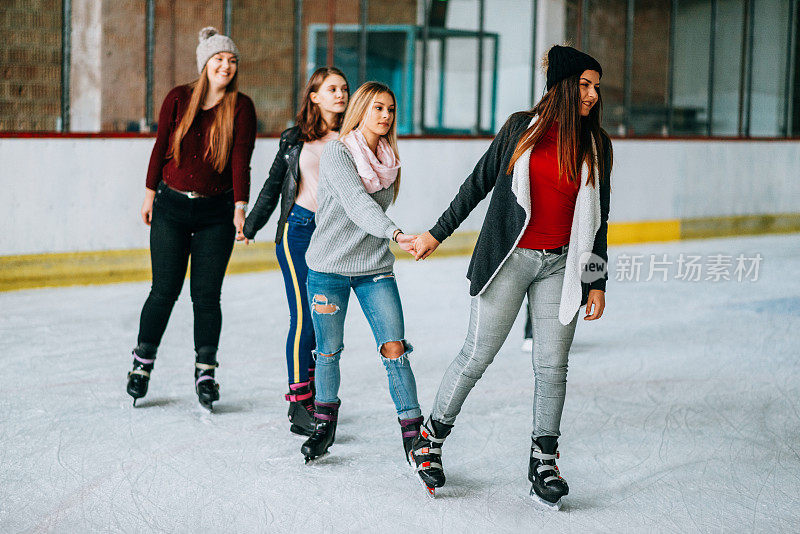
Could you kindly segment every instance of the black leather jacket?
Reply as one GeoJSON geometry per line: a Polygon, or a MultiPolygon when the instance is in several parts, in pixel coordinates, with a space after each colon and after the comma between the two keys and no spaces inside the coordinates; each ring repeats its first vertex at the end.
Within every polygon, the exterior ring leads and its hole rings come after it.
{"type": "Polygon", "coordinates": [[[246,218],[243,231],[244,235],[249,239],[253,239],[255,235],[267,222],[277,204],[280,196],[281,203],[280,218],[278,222],[276,238],[276,244],[280,243],[283,233],[283,229],[290,211],[295,203],[299,180],[299,156],[304,142],[299,139],[300,129],[297,125],[282,132],[279,143],[279,149],[271,167],[267,178],[252,209],[246,218]]]}

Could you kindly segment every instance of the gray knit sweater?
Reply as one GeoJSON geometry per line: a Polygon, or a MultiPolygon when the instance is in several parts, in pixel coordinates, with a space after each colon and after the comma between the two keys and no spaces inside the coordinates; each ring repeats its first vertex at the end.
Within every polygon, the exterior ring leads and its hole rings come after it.
{"type": "Polygon", "coordinates": [[[326,144],[321,155],[319,171],[319,185],[317,194],[318,208],[316,215],[316,227],[306,254],[306,261],[309,267],[315,271],[350,276],[368,275],[391,271],[395,259],[387,243],[399,227],[384,214],[393,199],[394,186],[368,194],[357,172],[355,162],[347,147],[337,139],[326,144]]]}

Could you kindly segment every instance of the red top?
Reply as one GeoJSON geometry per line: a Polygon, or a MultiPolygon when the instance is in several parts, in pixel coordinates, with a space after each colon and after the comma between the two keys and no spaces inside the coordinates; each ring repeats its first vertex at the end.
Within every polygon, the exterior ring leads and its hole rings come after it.
{"type": "Polygon", "coordinates": [[[579,188],[579,182],[572,182],[564,176],[559,177],[557,152],[558,126],[555,122],[532,151],[530,161],[531,219],[517,247],[532,249],[553,249],[569,243],[575,205],[579,188]]]}
{"type": "Polygon", "coordinates": [[[204,159],[206,145],[205,140],[214,120],[218,106],[205,110],[199,109],[194,121],[182,140],[180,168],[175,163],[174,158],[168,155],[173,134],[190,102],[191,88],[187,85],[175,87],[167,94],[160,112],[156,140],[151,156],[145,186],[154,191],[162,179],[171,188],[186,192],[193,191],[205,196],[217,196],[233,188],[235,201],[247,201],[249,197],[250,181],[250,161],[255,142],[256,126],[256,115],[253,101],[242,93],[238,93],[235,109],[232,149],[228,162],[222,173],[217,172],[211,163],[204,159]]]}

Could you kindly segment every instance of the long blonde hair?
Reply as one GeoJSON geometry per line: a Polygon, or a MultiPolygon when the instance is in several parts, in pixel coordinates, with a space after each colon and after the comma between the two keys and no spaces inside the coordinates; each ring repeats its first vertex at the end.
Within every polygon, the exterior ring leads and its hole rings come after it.
{"type": "MultiPolygon", "coordinates": [[[[237,72],[225,88],[225,92],[218,106],[215,118],[208,133],[206,140],[207,147],[203,156],[214,168],[218,172],[223,172],[228,162],[233,142],[233,128],[236,102],[238,93],[238,68],[237,72]]],[[[190,100],[181,120],[172,137],[171,152],[177,166],[180,167],[181,143],[191,126],[206,97],[209,85],[206,66],[202,71],[199,78],[190,85],[192,92],[190,100]]]]}
{"type": "MultiPolygon", "coordinates": [[[[373,81],[363,83],[351,97],[340,128],[339,140],[359,126],[359,125],[371,110],[374,100],[379,94],[386,93],[392,97],[395,107],[394,117],[389,132],[382,137],[387,140],[399,161],[399,152],[397,146],[397,135],[396,131],[397,117],[397,101],[395,95],[387,85],[373,81]]],[[[393,203],[399,194],[400,178],[400,171],[399,169],[394,185],[393,203]]]]}

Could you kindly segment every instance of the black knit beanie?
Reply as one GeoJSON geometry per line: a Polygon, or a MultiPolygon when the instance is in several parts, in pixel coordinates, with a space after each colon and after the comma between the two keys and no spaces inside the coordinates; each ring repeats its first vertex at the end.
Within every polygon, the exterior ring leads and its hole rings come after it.
{"type": "Polygon", "coordinates": [[[560,81],[573,75],[580,74],[586,70],[596,70],[602,78],[602,68],[597,60],[585,53],[571,47],[555,45],[548,51],[547,60],[546,86],[548,91],[560,81]]]}

